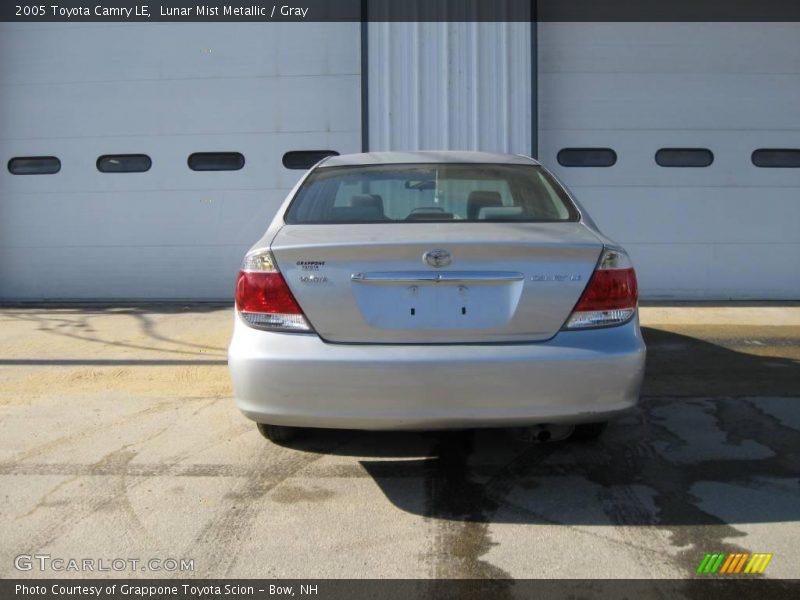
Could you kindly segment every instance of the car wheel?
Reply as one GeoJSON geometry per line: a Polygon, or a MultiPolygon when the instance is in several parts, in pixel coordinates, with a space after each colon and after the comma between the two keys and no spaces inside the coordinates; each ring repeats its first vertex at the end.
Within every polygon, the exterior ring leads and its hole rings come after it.
{"type": "Polygon", "coordinates": [[[571,437],[573,440],[580,441],[587,441],[594,440],[600,437],[605,430],[609,422],[596,422],[594,423],[585,423],[576,425],[573,433],[571,437]]]}
{"type": "Polygon", "coordinates": [[[274,443],[281,444],[288,443],[298,438],[301,429],[294,427],[280,426],[261,423],[257,423],[257,427],[262,436],[274,443]]]}

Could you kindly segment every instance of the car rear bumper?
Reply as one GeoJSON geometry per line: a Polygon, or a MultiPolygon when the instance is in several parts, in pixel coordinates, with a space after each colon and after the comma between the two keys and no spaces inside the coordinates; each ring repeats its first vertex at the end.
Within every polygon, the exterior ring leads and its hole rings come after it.
{"type": "Polygon", "coordinates": [[[237,405],[248,418],[268,424],[311,427],[367,429],[431,429],[516,426],[544,423],[578,423],[605,420],[636,405],[644,370],[645,350],[637,319],[620,327],[560,333],[549,341],[529,344],[441,345],[369,345],[324,343],[317,335],[266,332],[247,327],[237,315],[229,353],[229,364],[237,405]]]}

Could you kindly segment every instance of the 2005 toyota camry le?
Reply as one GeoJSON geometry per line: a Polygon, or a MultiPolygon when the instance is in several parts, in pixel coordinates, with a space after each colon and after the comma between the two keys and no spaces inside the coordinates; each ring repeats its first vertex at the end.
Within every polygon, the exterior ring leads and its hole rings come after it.
{"type": "Polygon", "coordinates": [[[289,194],[266,233],[245,256],[235,287],[236,317],[228,358],[237,405],[268,439],[283,443],[306,427],[377,430],[500,427],[529,427],[545,440],[551,427],[568,428],[576,438],[597,437],[609,419],[637,404],[646,351],[638,323],[636,277],[627,253],[599,231],[587,214],[548,170],[529,157],[471,152],[393,152],[334,156],[317,163],[289,194]]]}

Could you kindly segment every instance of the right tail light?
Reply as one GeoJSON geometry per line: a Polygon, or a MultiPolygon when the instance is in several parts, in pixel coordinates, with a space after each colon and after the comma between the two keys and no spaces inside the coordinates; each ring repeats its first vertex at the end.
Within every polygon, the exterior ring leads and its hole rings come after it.
{"type": "Polygon", "coordinates": [[[623,250],[606,248],[581,297],[569,318],[564,328],[569,330],[620,325],[630,320],[635,315],[638,299],[638,289],[636,275],[628,255],[623,250]]]}

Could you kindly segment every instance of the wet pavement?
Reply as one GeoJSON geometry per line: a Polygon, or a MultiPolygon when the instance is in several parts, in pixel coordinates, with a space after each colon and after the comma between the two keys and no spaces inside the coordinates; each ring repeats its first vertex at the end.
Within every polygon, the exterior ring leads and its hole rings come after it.
{"type": "Polygon", "coordinates": [[[22,308],[0,310],[0,518],[0,576],[86,576],[79,573],[16,571],[13,557],[42,552],[64,558],[193,559],[193,572],[129,571],[91,575],[226,577],[683,578],[692,576],[706,552],[774,553],[763,578],[800,578],[800,498],[800,306],[760,313],[757,308],[695,314],[682,308],[642,311],[649,360],[640,408],[613,423],[598,442],[530,443],[519,431],[497,430],[433,433],[382,433],[320,431],[285,448],[268,443],[232,405],[224,355],[233,315],[228,308],[197,306],[22,308]]]}

